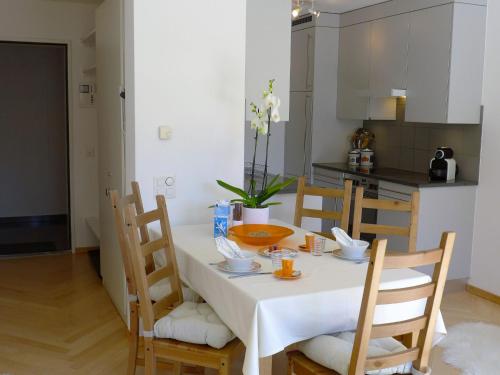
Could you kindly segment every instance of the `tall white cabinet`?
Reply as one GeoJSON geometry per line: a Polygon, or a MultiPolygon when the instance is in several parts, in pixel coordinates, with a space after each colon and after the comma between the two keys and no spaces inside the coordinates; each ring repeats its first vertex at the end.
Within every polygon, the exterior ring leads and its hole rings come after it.
{"type": "Polygon", "coordinates": [[[291,50],[290,91],[290,120],[285,126],[285,175],[292,176],[311,175],[311,163],[321,161],[332,161],[336,162],[345,161],[349,145],[347,141],[349,135],[358,127],[362,125],[360,121],[345,121],[337,119],[337,79],[339,40],[339,15],[323,14],[319,18],[307,17],[301,19],[292,27],[291,50]]]}
{"type": "Polygon", "coordinates": [[[103,284],[123,319],[127,320],[127,305],[124,273],[121,254],[115,231],[115,225],[109,197],[109,190],[116,189],[123,195],[124,189],[124,171],[125,163],[124,158],[123,119],[124,101],[120,95],[120,89],[124,83],[123,58],[123,17],[124,5],[123,0],[106,0],[96,9],[96,69],[98,93],[99,160],[100,252],[100,262],[103,284]]]}

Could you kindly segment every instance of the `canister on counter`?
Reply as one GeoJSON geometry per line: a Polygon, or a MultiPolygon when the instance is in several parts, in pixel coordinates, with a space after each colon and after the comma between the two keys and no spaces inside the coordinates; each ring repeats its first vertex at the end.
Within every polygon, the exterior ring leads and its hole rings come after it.
{"type": "Polygon", "coordinates": [[[362,149],[361,152],[361,158],[360,165],[363,166],[367,167],[371,167],[373,166],[374,156],[374,151],[370,149],[362,149]]]}
{"type": "Polygon", "coordinates": [[[351,166],[359,166],[360,164],[361,157],[361,153],[359,149],[355,149],[348,152],[348,164],[351,166]]]}

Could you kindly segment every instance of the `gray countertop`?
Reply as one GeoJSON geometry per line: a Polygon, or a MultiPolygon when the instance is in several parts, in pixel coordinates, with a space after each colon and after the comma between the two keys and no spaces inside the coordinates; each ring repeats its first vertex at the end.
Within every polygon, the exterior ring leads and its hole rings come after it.
{"type": "Polygon", "coordinates": [[[313,167],[323,169],[347,173],[358,176],[376,179],[419,188],[454,186],[473,186],[477,185],[477,181],[471,181],[459,179],[447,182],[441,181],[430,181],[427,174],[390,168],[375,168],[369,173],[360,172],[359,169],[350,167],[345,163],[313,163],[313,167]]]}

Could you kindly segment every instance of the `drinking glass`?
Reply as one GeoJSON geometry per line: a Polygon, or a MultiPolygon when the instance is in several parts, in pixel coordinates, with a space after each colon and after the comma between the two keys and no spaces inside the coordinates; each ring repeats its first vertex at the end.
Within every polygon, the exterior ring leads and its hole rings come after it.
{"type": "Polygon", "coordinates": [[[325,248],[325,245],[326,239],[322,237],[316,236],[316,237],[314,240],[314,246],[312,251],[312,255],[317,256],[321,256],[325,248]]]}
{"type": "Polygon", "coordinates": [[[283,250],[275,250],[270,253],[271,258],[272,262],[273,271],[277,271],[282,269],[282,259],[285,258],[287,259],[290,258],[290,251],[285,249],[281,249],[283,250]]]}

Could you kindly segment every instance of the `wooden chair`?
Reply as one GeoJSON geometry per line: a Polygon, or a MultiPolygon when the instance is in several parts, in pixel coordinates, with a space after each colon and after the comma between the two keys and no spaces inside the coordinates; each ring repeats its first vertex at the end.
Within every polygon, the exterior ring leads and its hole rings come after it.
{"type": "MultiPolygon", "coordinates": [[[[302,222],[302,218],[305,217],[325,219],[336,220],[340,221],[340,226],[344,231],[348,232],[350,208],[352,192],[352,180],[346,180],[344,184],[344,189],[326,188],[314,186],[306,186],[305,177],[301,176],[298,180],[294,225],[301,228],[302,222]],[[342,211],[328,211],[304,208],[304,195],[313,196],[319,196],[324,198],[341,199],[343,200],[343,204],[342,211]]],[[[334,239],[334,237],[331,233],[319,232],[319,234],[325,237],[334,239]]]]}
{"type": "Polygon", "coordinates": [[[408,252],[416,252],[416,246],[418,222],[419,206],[419,192],[412,192],[411,202],[407,202],[396,200],[377,199],[365,198],[363,195],[365,190],[361,187],[357,187],[355,195],[355,205],[353,219],[353,225],[352,238],[356,239],[360,239],[361,233],[381,235],[392,235],[408,237],[408,252]],[[410,223],[408,227],[403,227],[375,224],[362,223],[362,209],[371,209],[402,212],[408,212],[410,216],[410,223]]]}
{"type": "MultiPolygon", "coordinates": [[[[138,182],[133,181],[132,184],[132,193],[121,198],[118,192],[114,189],[109,193],[115,220],[116,231],[122,257],[126,279],[128,295],[130,320],[129,341],[129,350],[127,374],[131,375],[135,374],[136,368],[140,361],[139,354],[139,308],[137,294],[137,290],[132,267],[132,264],[123,213],[123,210],[127,205],[132,204],[136,212],[141,215],[144,211],[138,182]]],[[[146,224],[140,227],[141,242],[149,242],[149,233],[146,224]]],[[[151,255],[148,259],[148,267],[150,270],[155,269],[151,255]]]]}
{"type": "Polygon", "coordinates": [[[220,350],[214,349],[206,345],[199,345],[186,343],[170,339],[162,339],[154,337],[154,325],[156,321],[169,313],[171,309],[183,303],[183,296],[175,254],[165,199],[163,196],[157,196],[157,208],[145,213],[137,214],[133,205],[128,205],[126,212],[126,222],[131,251],[131,257],[138,293],[140,310],[143,321],[145,361],[145,375],[151,375],[156,373],[157,360],[173,361],[175,365],[174,374],[180,374],[182,364],[206,367],[216,369],[223,375],[229,374],[230,362],[235,353],[242,349],[242,343],[237,339],[233,340],[220,350]],[[163,279],[168,279],[170,283],[172,292],[160,300],[153,303],[150,297],[149,287],[163,279]],[[159,220],[161,231],[161,238],[141,243],[139,232],[141,227],[159,220]],[[166,261],[164,266],[151,272],[147,272],[146,257],[154,252],[163,249],[166,261]]]}
{"type": "MultiPolygon", "coordinates": [[[[395,253],[385,256],[387,240],[375,240],[367,273],[365,286],[349,368],[348,375],[364,375],[366,370],[376,370],[395,366],[408,362],[413,362],[413,367],[425,374],[428,370],[429,360],[436,319],[438,315],[451,257],[456,233],[449,232],[442,235],[440,246],[438,249],[414,253],[400,254],[395,253]],[[383,269],[397,269],[418,267],[424,265],[434,265],[432,281],[426,284],[406,288],[379,290],[381,276],[383,269]],[[424,315],[409,320],[384,324],[372,324],[376,305],[394,304],[417,300],[427,298],[424,315]],[[376,357],[367,357],[368,344],[370,339],[399,336],[405,335],[405,344],[408,349],[402,352],[376,357]]],[[[288,352],[289,364],[289,374],[293,373],[297,375],[324,374],[337,374],[337,373],[314,362],[301,353],[296,351],[288,352]]]]}
{"type": "MultiPolygon", "coordinates": [[[[115,190],[110,191],[110,196],[115,222],[117,236],[123,262],[127,287],[129,307],[129,349],[127,375],[134,375],[138,365],[144,365],[143,341],[139,334],[139,306],[137,294],[137,289],[133,272],[131,256],[124,216],[124,210],[129,204],[133,205],[136,213],[140,214],[144,213],[143,204],[138,182],[133,181],[131,184],[132,188],[132,193],[123,197],[115,190]]],[[[149,242],[149,233],[146,225],[140,226],[140,237],[142,243],[149,242]]],[[[154,270],[154,261],[151,253],[146,260],[147,268],[150,272],[154,270]]],[[[173,364],[166,363],[161,366],[168,369],[173,369],[173,364]]],[[[195,369],[189,368],[189,372],[200,373],[195,369]]]]}

